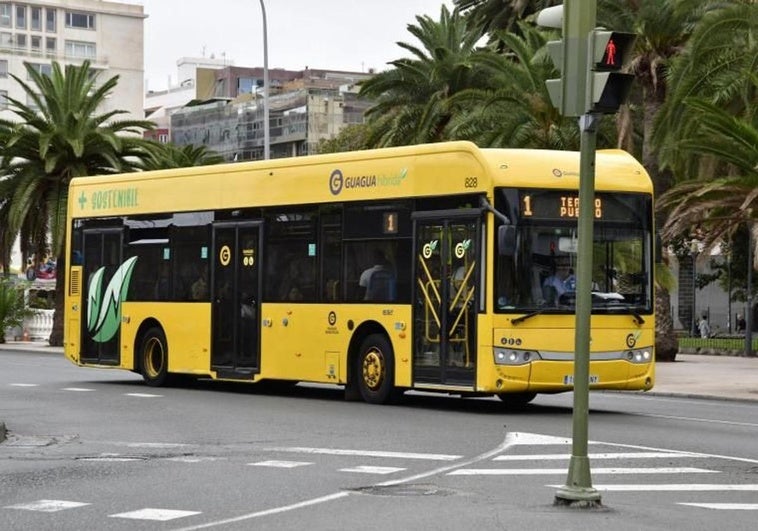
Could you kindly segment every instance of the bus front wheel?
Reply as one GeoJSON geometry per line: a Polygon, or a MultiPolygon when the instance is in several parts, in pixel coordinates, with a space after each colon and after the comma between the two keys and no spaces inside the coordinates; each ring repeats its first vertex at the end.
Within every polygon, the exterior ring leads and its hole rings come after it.
{"type": "Polygon", "coordinates": [[[392,401],[396,396],[397,392],[394,387],[394,355],[391,344],[383,334],[371,334],[364,339],[360,347],[355,366],[354,376],[357,380],[359,391],[364,401],[374,404],[384,404],[392,401]]]}
{"type": "Polygon", "coordinates": [[[160,328],[151,328],[145,333],[140,350],[140,365],[143,378],[147,385],[155,387],[159,387],[165,385],[168,380],[168,347],[165,335],[160,328]]]}
{"type": "Polygon", "coordinates": [[[525,407],[529,403],[536,397],[536,393],[532,392],[522,392],[518,393],[501,393],[496,396],[504,403],[506,407],[516,409],[525,407]]]}

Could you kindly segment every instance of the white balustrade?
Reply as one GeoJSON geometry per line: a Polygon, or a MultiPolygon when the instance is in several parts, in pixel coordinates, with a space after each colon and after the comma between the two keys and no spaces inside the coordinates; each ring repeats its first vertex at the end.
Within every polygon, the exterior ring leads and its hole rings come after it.
{"type": "Polygon", "coordinates": [[[33,315],[26,317],[23,322],[22,328],[28,335],[28,340],[33,341],[48,341],[52,331],[54,310],[40,309],[35,309],[33,315]]]}

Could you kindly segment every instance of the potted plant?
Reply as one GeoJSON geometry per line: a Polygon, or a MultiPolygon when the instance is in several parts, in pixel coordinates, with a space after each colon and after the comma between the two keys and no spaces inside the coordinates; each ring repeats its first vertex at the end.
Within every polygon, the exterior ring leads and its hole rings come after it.
{"type": "Polygon", "coordinates": [[[0,343],[4,343],[7,330],[21,326],[25,317],[30,315],[34,312],[24,304],[24,291],[25,285],[17,282],[9,278],[0,277],[0,343]]]}

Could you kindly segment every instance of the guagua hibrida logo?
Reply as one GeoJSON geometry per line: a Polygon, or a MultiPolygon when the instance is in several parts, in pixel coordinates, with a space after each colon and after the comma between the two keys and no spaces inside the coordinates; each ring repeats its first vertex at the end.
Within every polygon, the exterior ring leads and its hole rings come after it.
{"type": "Polygon", "coordinates": [[[137,257],[135,256],[125,261],[115,272],[104,291],[102,289],[103,279],[105,272],[105,267],[99,268],[92,276],[88,284],[87,326],[93,340],[97,342],[106,342],[113,338],[118,330],[121,320],[121,304],[126,298],[131,277],[137,257]]]}

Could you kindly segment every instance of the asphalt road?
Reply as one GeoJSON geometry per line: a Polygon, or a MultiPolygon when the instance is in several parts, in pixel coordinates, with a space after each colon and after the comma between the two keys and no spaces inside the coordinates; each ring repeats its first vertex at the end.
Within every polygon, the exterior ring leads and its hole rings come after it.
{"type": "Polygon", "coordinates": [[[8,440],[0,446],[0,526],[3,530],[250,529],[421,529],[637,529],[754,529],[758,514],[758,403],[619,393],[591,393],[589,449],[593,486],[601,496],[602,507],[591,510],[553,506],[556,490],[566,482],[572,430],[571,394],[539,398],[524,411],[508,412],[498,400],[460,398],[413,393],[400,406],[384,407],[344,401],[340,390],[326,386],[300,386],[273,393],[247,386],[202,382],[187,387],[154,389],[144,386],[138,376],[123,372],[76,368],[58,355],[3,351],[0,345],[0,414],[9,429],[8,440]]]}

